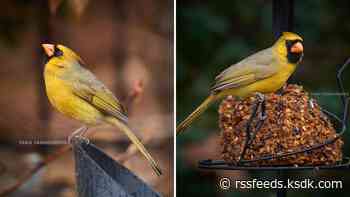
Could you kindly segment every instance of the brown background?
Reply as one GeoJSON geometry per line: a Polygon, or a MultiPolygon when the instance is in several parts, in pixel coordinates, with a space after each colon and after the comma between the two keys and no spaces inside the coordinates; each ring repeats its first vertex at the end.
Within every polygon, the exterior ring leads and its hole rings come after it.
{"type": "MultiPolygon", "coordinates": [[[[45,94],[42,78],[43,67],[42,63],[44,55],[39,45],[44,42],[60,43],[73,49],[82,57],[91,71],[112,90],[121,101],[127,104],[128,96],[135,88],[135,84],[142,83],[142,92],[128,107],[131,127],[138,131],[138,136],[147,142],[146,146],[159,162],[164,172],[164,176],[157,178],[141,155],[137,154],[126,161],[125,165],[165,196],[172,196],[173,146],[173,87],[172,24],[173,18],[172,1],[150,0],[124,1],[94,1],[84,0],[62,1],[53,0],[49,1],[42,0],[38,1],[2,1],[0,16],[1,23],[0,42],[0,92],[0,162],[6,166],[6,172],[0,176],[0,190],[12,183],[39,160],[56,150],[60,146],[28,145],[20,145],[19,140],[63,140],[81,124],[57,113],[49,104],[45,94]]],[[[34,178],[12,196],[61,196],[75,196],[74,164],[72,154],[69,152],[43,170],[34,178]]],[[[129,141],[115,129],[107,126],[90,129],[90,140],[115,158],[127,149],[129,141]]]]}

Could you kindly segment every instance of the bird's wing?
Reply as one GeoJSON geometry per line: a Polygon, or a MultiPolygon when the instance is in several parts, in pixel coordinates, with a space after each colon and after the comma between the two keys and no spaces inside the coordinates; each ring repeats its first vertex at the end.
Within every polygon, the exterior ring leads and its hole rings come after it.
{"type": "Polygon", "coordinates": [[[104,86],[104,84],[97,79],[91,72],[83,68],[81,68],[72,78],[70,81],[73,83],[72,86],[73,93],[95,107],[102,112],[106,114],[117,118],[123,121],[123,122],[127,122],[128,118],[127,117],[127,113],[125,109],[118,100],[108,88],[104,86]]]}
{"type": "Polygon", "coordinates": [[[243,86],[248,85],[257,81],[271,76],[276,73],[278,69],[273,62],[275,61],[272,52],[271,48],[268,48],[250,56],[236,64],[232,65],[219,74],[215,79],[215,82],[211,89],[212,92],[216,92],[221,91],[227,89],[235,88],[243,86]]]}

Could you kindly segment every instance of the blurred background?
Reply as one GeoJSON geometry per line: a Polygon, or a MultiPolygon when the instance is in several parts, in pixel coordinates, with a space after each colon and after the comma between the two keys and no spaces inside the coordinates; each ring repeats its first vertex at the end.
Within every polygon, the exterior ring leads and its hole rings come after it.
{"type": "MultiPolygon", "coordinates": [[[[209,88],[215,77],[222,70],[253,53],[271,46],[274,41],[274,36],[272,26],[272,0],[258,0],[236,1],[225,0],[213,1],[177,0],[177,68],[177,124],[182,120],[198,106],[209,93],[209,88]]],[[[294,30],[304,38],[304,45],[305,55],[303,61],[289,82],[301,85],[309,92],[313,93],[324,92],[337,92],[336,79],[336,69],[350,57],[350,22],[349,1],[318,1],[306,0],[304,1],[295,1],[294,30]]],[[[265,196],[275,196],[272,190],[243,190],[231,189],[227,191],[222,191],[217,184],[220,177],[227,176],[233,179],[274,178],[275,173],[260,173],[211,171],[199,170],[197,166],[198,160],[209,159],[220,159],[218,116],[218,103],[208,109],[199,120],[194,123],[183,135],[177,137],[177,196],[250,196],[254,195],[265,196]]],[[[318,173],[312,172],[293,173],[289,176],[300,179],[304,177],[316,177],[331,180],[343,180],[343,189],[321,190],[307,190],[288,193],[288,196],[327,196],[334,192],[337,196],[347,196],[349,192],[350,180],[350,171],[323,171],[318,173]]],[[[341,102],[337,96],[319,96],[315,93],[314,97],[322,107],[338,114],[342,114],[341,102]]],[[[350,156],[349,134],[345,133],[345,144],[343,148],[344,156],[350,156]]],[[[349,68],[344,74],[344,81],[348,92],[350,79],[346,78],[350,73],[349,68]]]]}
{"type": "MultiPolygon", "coordinates": [[[[0,102],[0,191],[15,182],[26,172],[48,155],[63,145],[33,145],[32,142],[50,140],[66,140],[73,130],[82,125],[57,113],[49,104],[45,94],[42,76],[44,55],[40,43],[61,43],[75,50],[86,63],[88,68],[116,94],[128,109],[131,127],[135,130],[162,168],[165,176],[156,177],[142,156],[138,153],[125,161],[123,164],[164,196],[173,196],[173,190],[173,49],[173,1],[152,0],[120,1],[109,0],[101,1],[79,0],[43,0],[19,1],[2,1],[0,10],[0,89],[1,93],[0,102]],[[130,99],[130,95],[138,91],[137,98],[130,99]]],[[[42,170],[33,178],[10,196],[47,196],[68,197],[75,196],[75,185],[74,162],[71,152],[68,152],[42,170]]],[[[112,127],[102,126],[89,130],[91,141],[116,159],[128,148],[130,141],[122,134],[112,127]]]]}

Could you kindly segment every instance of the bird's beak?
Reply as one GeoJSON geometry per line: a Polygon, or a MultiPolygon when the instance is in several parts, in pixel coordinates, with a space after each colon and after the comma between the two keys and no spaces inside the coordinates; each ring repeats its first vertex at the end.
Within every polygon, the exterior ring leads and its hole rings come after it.
{"type": "Polygon", "coordinates": [[[291,47],[290,51],[293,53],[302,53],[303,51],[303,44],[302,46],[301,42],[297,42],[291,47]]]}
{"type": "Polygon", "coordinates": [[[52,44],[42,44],[42,46],[47,56],[50,57],[54,55],[55,49],[54,45],[52,44]]]}

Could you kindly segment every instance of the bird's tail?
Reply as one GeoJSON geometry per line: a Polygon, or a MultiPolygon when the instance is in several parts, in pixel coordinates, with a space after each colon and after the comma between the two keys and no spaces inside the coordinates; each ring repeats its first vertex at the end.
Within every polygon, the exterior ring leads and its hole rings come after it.
{"type": "Polygon", "coordinates": [[[124,123],[120,121],[115,118],[107,118],[106,121],[111,124],[115,126],[125,133],[129,139],[133,142],[138,149],[148,161],[152,168],[159,177],[162,173],[159,166],[149,153],[141,142],[128,126],[124,123]]]}
{"type": "Polygon", "coordinates": [[[176,133],[178,134],[182,132],[195,120],[216,100],[216,95],[210,95],[204,100],[200,106],[195,109],[187,118],[178,125],[176,129],[176,133]]]}

